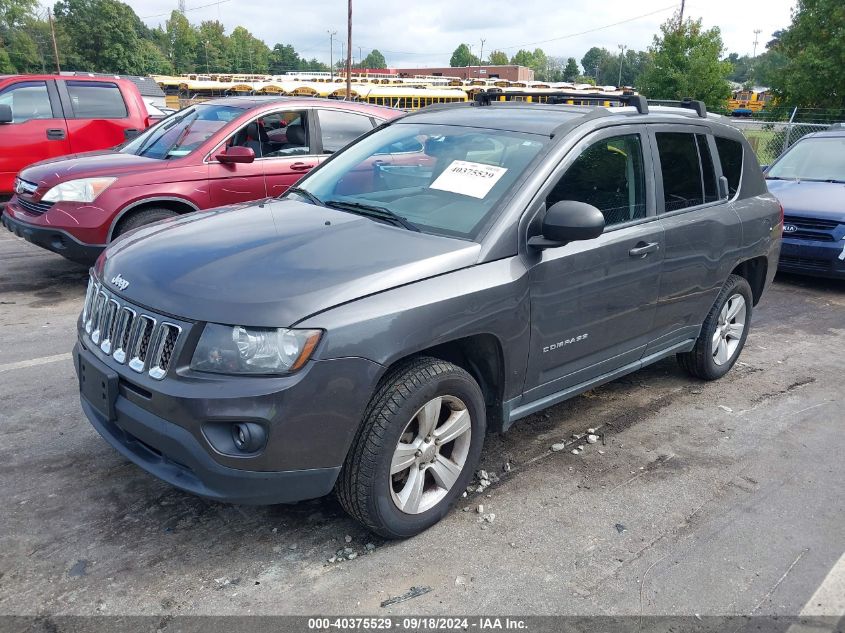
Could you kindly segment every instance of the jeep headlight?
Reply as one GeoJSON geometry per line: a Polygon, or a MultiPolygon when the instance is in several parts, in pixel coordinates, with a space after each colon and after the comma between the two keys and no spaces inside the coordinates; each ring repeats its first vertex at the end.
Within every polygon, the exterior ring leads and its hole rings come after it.
{"type": "Polygon", "coordinates": [[[198,371],[231,374],[282,374],[294,372],[302,367],[312,355],[322,334],[322,330],[275,328],[260,328],[206,324],[191,361],[191,369],[198,371]]]}
{"type": "Polygon", "coordinates": [[[79,202],[88,203],[92,202],[107,188],[117,179],[114,177],[99,177],[95,178],[88,178],[73,180],[61,183],[53,187],[43,196],[42,200],[48,202],[79,202]]]}

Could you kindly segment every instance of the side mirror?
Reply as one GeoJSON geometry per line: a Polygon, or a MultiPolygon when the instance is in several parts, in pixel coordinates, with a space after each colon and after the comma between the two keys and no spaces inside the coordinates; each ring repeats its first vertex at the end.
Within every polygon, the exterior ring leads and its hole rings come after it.
{"type": "Polygon", "coordinates": [[[767,172],[770,166],[771,165],[765,164],[764,165],[760,165],[761,169],[765,175],[765,172],[767,172]]]}
{"type": "Polygon", "coordinates": [[[14,119],[12,109],[10,105],[6,104],[0,104],[0,124],[7,123],[12,123],[14,119]]]}
{"type": "Polygon", "coordinates": [[[253,149],[247,147],[237,146],[230,146],[225,151],[218,153],[214,158],[221,163],[225,164],[248,163],[254,162],[255,156],[253,149]]]}
{"type": "Polygon", "coordinates": [[[528,242],[529,246],[540,249],[560,246],[573,241],[588,240],[599,236],[604,232],[605,222],[602,212],[594,206],[579,201],[559,201],[551,206],[547,211],[542,226],[542,235],[531,237],[528,242]]]}

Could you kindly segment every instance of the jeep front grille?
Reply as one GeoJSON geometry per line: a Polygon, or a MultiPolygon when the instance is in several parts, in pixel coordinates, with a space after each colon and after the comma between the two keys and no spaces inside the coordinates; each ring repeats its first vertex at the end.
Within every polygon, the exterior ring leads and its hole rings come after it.
{"type": "Polygon", "coordinates": [[[153,379],[160,380],[164,378],[170,366],[182,329],[179,325],[164,320],[127,303],[110,292],[92,276],[89,280],[82,316],[84,335],[105,354],[112,357],[117,363],[125,364],[134,371],[140,373],[147,372],[153,379]]]}

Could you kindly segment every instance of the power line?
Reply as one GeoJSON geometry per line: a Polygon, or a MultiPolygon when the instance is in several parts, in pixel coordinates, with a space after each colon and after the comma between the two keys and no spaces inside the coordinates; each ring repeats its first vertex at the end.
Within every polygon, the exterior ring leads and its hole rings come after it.
{"type": "MultiPolygon", "coordinates": [[[[202,9],[210,7],[217,6],[223,3],[230,2],[233,0],[217,0],[214,2],[194,7],[187,8],[183,8],[181,2],[180,5],[179,11],[183,13],[202,9]]],[[[163,13],[139,17],[143,20],[158,17],[167,16],[171,15],[171,12],[165,12],[163,13]]]]}

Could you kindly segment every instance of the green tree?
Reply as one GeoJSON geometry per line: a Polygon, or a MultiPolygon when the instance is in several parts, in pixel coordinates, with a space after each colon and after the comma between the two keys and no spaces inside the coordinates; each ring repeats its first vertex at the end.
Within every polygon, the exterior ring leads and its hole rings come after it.
{"type": "Polygon", "coordinates": [[[719,28],[703,29],[701,20],[688,19],[680,25],[677,14],[661,26],[662,35],[655,35],[648,65],[639,81],[638,89],[648,97],[658,99],[681,99],[687,97],[703,100],[710,106],[721,106],[730,94],[730,88],[726,78],[731,70],[731,63],[722,59],[723,45],[719,28]]]}
{"type": "Polygon", "coordinates": [[[67,38],[67,47],[62,48],[67,51],[68,70],[79,70],[128,74],[140,74],[144,70],[140,52],[141,48],[141,37],[148,34],[148,30],[129,6],[117,0],[59,0],[54,6],[56,26],[67,38]]]}
{"type": "Polygon", "coordinates": [[[511,64],[524,66],[525,67],[532,67],[534,63],[534,58],[533,54],[529,51],[524,49],[520,49],[513,55],[510,61],[511,64]]]}
{"type": "Polygon", "coordinates": [[[381,52],[374,48],[362,61],[362,68],[379,69],[387,68],[387,61],[381,52]]]}
{"type": "Polygon", "coordinates": [[[238,26],[232,32],[230,39],[231,47],[235,62],[233,71],[238,73],[259,74],[267,73],[270,65],[270,50],[263,41],[256,38],[244,27],[238,26]]]}
{"type": "Polygon", "coordinates": [[[269,73],[275,75],[282,74],[291,71],[303,70],[307,62],[301,58],[292,45],[276,44],[271,51],[270,56],[269,73]]]}
{"type": "Polygon", "coordinates": [[[781,103],[804,107],[831,108],[845,108],[845,4],[840,0],[799,0],[793,13],[791,24],[769,47],[783,56],[783,66],[772,73],[772,87],[781,103]]]}
{"type": "Polygon", "coordinates": [[[489,63],[492,65],[509,65],[509,60],[507,56],[504,52],[498,50],[494,50],[489,57],[489,63]]]}
{"type": "Polygon", "coordinates": [[[226,72],[229,68],[231,56],[229,52],[229,39],[226,35],[223,24],[215,20],[202,21],[197,31],[197,41],[195,63],[196,68],[205,72],[226,72]]]}
{"type": "Polygon", "coordinates": [[[167,53],[176,73],[188,73],[195,71],[199,42],[196,31],[182,12],[174,10],[165,26],[167,38],[167,53]]]}
{"type": "Polygon", "coordinates": [[[463,67],[475,65],[480,65],[480,60],[472,54],[467,44],[462,43],[454,51],[450,59],[450,67],[463,67]]]}
{"type": "Polygon", "coordinates": [[[603,48],[595,47],[591,47],[582,58],[581,62],[581,66],[584,70],[584,75],[595,77],[599,73],[602,66],[607,63],[608,58],[611,56],[610,52],[603,48]]]}
{"type": "Polygon", "coordinates": [[[578,65],[575,58],[569,57],[567,61],[562,75],[563,81],[573,82],[580,73],[578,65]]]}

